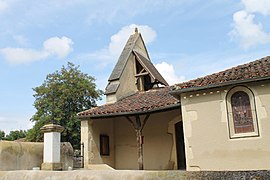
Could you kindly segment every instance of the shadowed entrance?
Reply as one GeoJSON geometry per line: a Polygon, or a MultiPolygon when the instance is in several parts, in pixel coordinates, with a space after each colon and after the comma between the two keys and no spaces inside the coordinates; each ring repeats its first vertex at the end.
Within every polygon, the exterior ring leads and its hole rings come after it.
{"type": "Polygon", "coordinates": [[[186,170],[186,166],[185,149],[184,139],[183,128],[183,122],[181,121],[175,124],[176,143],[177,155],[177,159],[178,169],[181,170],[186,170]]]}

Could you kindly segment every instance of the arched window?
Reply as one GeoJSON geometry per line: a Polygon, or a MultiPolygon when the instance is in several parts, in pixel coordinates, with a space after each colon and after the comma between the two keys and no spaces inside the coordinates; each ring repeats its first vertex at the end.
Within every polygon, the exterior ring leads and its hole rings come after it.
{"type": "Polygon", "coordinates": [[[251,110],[250,101],[248,94],[242,91],[236,91],[231,97],[231,101],[233,120],[235,133],[239,133],[254,132],[254,130],[253,119],[251,110]]]}
{"type": "Polygon", "coordinates": [[[227,97],[227,103],[228,115],[229,123],[230,137],[232,138],[237,137],[254,136],[258,136],[258,129],[256,113],[254,95],[248,88],[241,86],[232,89],[228,92],[227,97]]]}

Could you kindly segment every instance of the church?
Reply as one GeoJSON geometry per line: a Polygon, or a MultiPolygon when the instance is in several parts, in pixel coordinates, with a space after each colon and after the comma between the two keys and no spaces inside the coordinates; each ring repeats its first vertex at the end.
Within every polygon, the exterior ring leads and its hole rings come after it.
{"type": "Polygon", "coordinates": [[[261,170],[270,169],[270,144],[270,133],[268,129],[270,125],[270,56],[245,64],[241,65],[213,74],[171,86],[170,87],[166,81],[152,64],[141,34],[137,30],[130,36],[108,80],[108,84],[105,90],[106,104],[78,113],[78,117],[81,122],[81,141],[84,145],[84,164],[86,168],[93,169],[97,168],[128,170],[132,169],[149,170],[173,170],[202,171],[255,170],[261,170]]]}

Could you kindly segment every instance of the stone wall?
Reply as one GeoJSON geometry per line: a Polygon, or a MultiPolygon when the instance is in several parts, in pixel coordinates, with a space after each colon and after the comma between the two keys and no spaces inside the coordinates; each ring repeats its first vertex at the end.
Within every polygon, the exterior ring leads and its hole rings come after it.
{"type": "Polygon", "coordinates": [[[118,180],[120,179],[147,180],[157,179],[162,180],[177,180],[181,179],[190,180],[203,179],[201,180],[216,179],[250,179],[255,180],[260,179],[264,180],[265,179],[270,179],[270,171],[203,171],[199,172],[177,171],[149,171],[127,170],[111,170],[107,171],[87,170],[77,170],[73,171],[64,171],[66,172],[60,171],[0,171],[0,179],[11,180],[15,179],[18,180],[25,180],[48,179],[55,179],[60,180],[73,179],[80,180],[95,179],[118,180]]]}
{"type": "MultiPolygon", "coordinates": [[[[43,143],[31,142],[24,142],[4,141],[0,141],[0,170],[8,171],[11,170],[29,170],[33,168],[34,167],[40,167],[42,163],[43,159],[43,143]]],[[[63,165],[63,170],[67,170],[69,166],[73,168],[73,149],[70,143],[61,143],[61,161],[63,165]]]]}

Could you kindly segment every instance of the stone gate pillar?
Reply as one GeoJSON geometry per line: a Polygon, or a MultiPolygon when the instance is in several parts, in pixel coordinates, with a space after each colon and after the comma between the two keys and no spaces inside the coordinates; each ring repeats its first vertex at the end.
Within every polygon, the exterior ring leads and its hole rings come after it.
{"type": "Polygon", "coordinates": [[[61,143],[60,136],[64,129],[62,126],[54,124],[47,124],[42,127],[40,131],[44,133],[44,141],[43,158],[43,162],[41,166],[41,169],[44,170],[62,170],[62,165],[60,161],[60,147],[61,143]]]}

